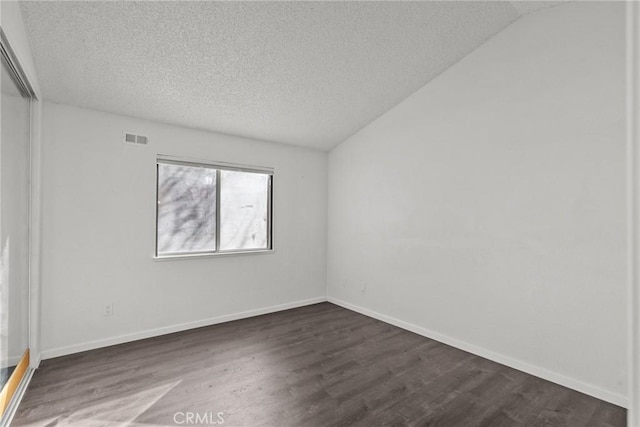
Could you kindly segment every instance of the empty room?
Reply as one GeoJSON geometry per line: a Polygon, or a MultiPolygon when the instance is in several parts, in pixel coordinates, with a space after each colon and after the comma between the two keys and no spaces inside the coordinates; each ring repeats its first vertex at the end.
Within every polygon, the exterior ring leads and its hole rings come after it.
{"type": "Polygon", "coordinates": [[[640,426],[640,4],[631,1],[9,1],[0,1],[2,74],[0,128],[0,426],[289,426],[293,427],[356,426],[640,426]]]}

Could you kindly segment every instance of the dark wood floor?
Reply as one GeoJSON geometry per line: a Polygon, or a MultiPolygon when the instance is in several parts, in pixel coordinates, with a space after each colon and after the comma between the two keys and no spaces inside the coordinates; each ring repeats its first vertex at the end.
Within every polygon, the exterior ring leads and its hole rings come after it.
{"type": "Polygon", "coordinates": [[[328,303],[315,305],[43,361],[36,373],[13,422],[15,426],[66,425],[87,427],[109,425],[154,426],[207,425],[222,421],[222,426],[404,426],[624,426],[626,413],[624,409],[328,303]],[[186,422],[189,415],[193,424],[186,422]]]}

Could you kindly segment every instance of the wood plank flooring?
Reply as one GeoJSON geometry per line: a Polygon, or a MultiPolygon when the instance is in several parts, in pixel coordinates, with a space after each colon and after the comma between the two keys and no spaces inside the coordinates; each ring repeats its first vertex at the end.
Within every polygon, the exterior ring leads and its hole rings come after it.
{"type": "Polygon", "coordinates": [[[14,426],[146,426],[213,425],[244,427],[263,426],[489,426],[625,426],[626,410],[616,406],[328,303],[315,305],[100,349],[44,361],[36,372],[13,422],[14,426]]]}

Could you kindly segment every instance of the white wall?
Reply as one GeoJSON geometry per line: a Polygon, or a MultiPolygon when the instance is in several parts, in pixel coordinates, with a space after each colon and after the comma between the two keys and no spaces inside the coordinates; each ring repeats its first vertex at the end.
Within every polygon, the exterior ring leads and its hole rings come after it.
{"type": "Polygon", "coordinates": [[[327,153],[177,127],[46,102],[43,111],[43,184],[42,349],[44,358],[257,313],[322,300],[326,297],[326,217],[327,153]],[[274,253],[177,260],[154,260],[155,204],[155,162],[157,153],[209,160],[274,167],[274,253]],[[149,146],[133,146],[122,143],[123,130],[149,136],[149,146]],[[103,304],[113,301],[114,315],[103,317],[103,304]]]}
{"type": "Polygon", "coordinates": [[[622,405],[626,400],[625,173],[625,22],[623,2],[571,3],[524,17],[330,153],[329,176],[328,294],[329,299],[622,405]]]}

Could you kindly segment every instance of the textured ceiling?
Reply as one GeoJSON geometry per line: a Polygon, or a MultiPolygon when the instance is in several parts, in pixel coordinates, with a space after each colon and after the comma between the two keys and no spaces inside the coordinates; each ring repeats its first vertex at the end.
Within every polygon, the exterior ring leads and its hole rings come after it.
{"type": "Polygon", "coordinates": [[[542,9],[553,7],[566,3],[572,2],[573,0],[552,1],[540,0],[531,1],[523,0],[516,0],[512,2],[513,6],[517,9],[520,14],[524,15],[536,12],[542,9]]]}
{"type": "Polygon", "coordinates": [[[522,4],[517,8],[510,2],[468,1],[422,2],[104,2],[28,1],[21,4],[44,98],[52,101],[208,130],[328,150],[382,114],[488,39],[535,6],[522,4]]]}

